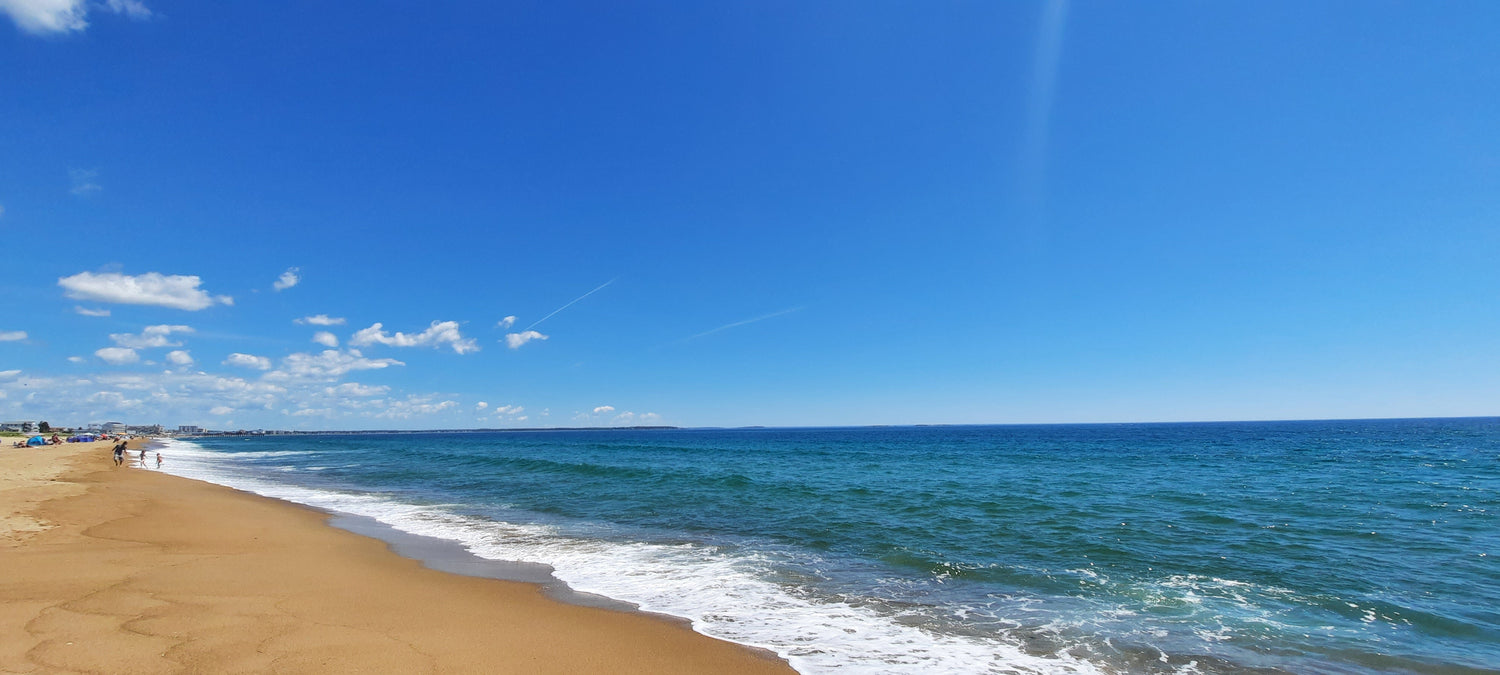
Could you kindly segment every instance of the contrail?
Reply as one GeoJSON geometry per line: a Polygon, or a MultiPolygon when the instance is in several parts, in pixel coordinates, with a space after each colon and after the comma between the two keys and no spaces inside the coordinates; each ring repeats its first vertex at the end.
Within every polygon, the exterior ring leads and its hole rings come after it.
{"type": "Polygon", "coordinates": [[[728,324],[697,334],[684,338],[679,342],[685,342],[725,330],[736,327],[753,323],[791,313],[799,311],[806,307],[799,306],[744,320],[728,324]]]}
{"type": "Polygon", "coordinates": [[[1049,145],[1052,110],[1056,95],[1059,67],[1068,12],[1068,0],[1047,0],[1042,9],[1032,70],[1032,78],[1020,159],[1020,194],[1031,238],[1037,238],[1045,210],[1049,145]]]}
{"type": "Polygon", "coordinates": [[[562,306],[528,326],[527,325],[526,331],[531,329],[555,315],[596,292],[614,283],[618,278],[610,280],[590,291],[562,306]]]}

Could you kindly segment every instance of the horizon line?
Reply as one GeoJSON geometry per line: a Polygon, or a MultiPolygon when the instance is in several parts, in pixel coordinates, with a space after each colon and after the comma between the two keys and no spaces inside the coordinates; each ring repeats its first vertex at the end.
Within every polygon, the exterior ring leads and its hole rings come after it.
{"type": "MultiPolygon", "coordinates": [[[[1498,415],[1474,415],[1403,417],[1308,418],[1179,420],[1167,421],[1044,422],[950,422],[928,423],[882,423],[831,425],[710,425],[702,426],[656,425],[526,427],[487,427],[404,429],[271,429],[283,433],[277,435],[345,433],[443,433],[466,432],[547,431],[638,430],[730,430],[755,429],[832,429],[1002,426],[1104,426],[1149,425],[1228,424],[1296,423],[1311,422],[1354,422],[1500,419],[1498,415]]],[[[253,430],[237,429],[233,433],[243,431],[247,433],[253,430]]],[[[229,430],[211,430],[223,433],[229,430]]],[[[261,428],[254,431],[269,431],[261,428]]]]}

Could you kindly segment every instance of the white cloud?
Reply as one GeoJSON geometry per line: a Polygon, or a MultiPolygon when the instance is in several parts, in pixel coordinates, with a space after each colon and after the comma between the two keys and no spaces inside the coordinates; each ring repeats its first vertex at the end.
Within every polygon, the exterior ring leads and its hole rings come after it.
{"type": "Polygon", "coordinates": [[[23,374],[16,380],[0,380],[0,390],[12,399],[38,394],[28,407],[36,409],[39,417],[78,417],[99,419],[129,417],[149,408],[151,416],[189,420],[206,416],[211,407],[222,406],[229,410],[270,410],[277,404],[301,408],[326,406],[319,399],[323,387],[290,390],[269,382],[213,375],[183,369],[154,372],[103,372],[84,377],[68,376],[53,378],[40,378],[23,374]]]}
{"type": "Polygon", "coordinates": [[[87,14],[93,9],[101,9],[135,19],[146,19],[152,12],[139,0],[105,0],[101,3],[92,3],[85,0],[0,0],[0,13],[8,14],[21,30],[34,34],[59,33],[84,30],[88,25],[87,14]]]}
{"type": "Polygon", "coordinates": [[[300,268],[292,267],[283,272],[273,284],[273,289],[278,292],[295,286],[300,282],[300,278],[298,274],[300,268]]]}
{"type": "Polygon", "coordinates": [[[130,399],[120,392],[110,391],[100,391],[88,396],[85,400],[90,403],[100,404],[117,409],[131,409],[140,407],[142,403],[142,399],[130,399]]]}
{"type": "Polygon", "coordinates": [[[78,314],[85,316],[96,317],[107,317],[111,315],[111,311],[108,309],[93,309],[80,306],[75,306],[74,311],[78,314]]]}
{"type": "Polygon", "coordinates": [[[0,342],[11,341],[18,341],[27,339],[28,335],[25,331],[0,331],[0,342]]]}
{"type": "Polygon", "coordinates": [[[351,349],[346,351],[326,350],[319,354],[295,353],[283,358],[281,368],[266,374],[266,380],[334,380],[351,371],[361,370],[382,369],[391,366],[405,366],[403,362],[392,359],[370,359],[362,356],[359,351],[351,349]]]}
{"type": "Polygon", "coordinates": [[[292,416],[332,416],[333,410],[329,408],[307,408],[288,413],[292,416]]]}
{"type": "Polygon", "coordinates": [[[73,299],[126,304],[151,305],[193,311],[205,309],[217,303],[232,305],[233,300],[227,296],[213,296],[199,288],[201,281],[197,275],[164,275],[154,272],[133,276],[116,273],[100,273],[83,272],[72,276],[60,278],[58,284],[66,290],[65,296],[73,299]]]}
{"type": "Polygon", "coordinates": [[[330,317],[324,314],[315,315],[296,319],[293,322],[300,325],[306,324],[324,326],[345,325],[346,319],[342,317],[330,317]]]}
{"type": "Polygon", "coordinates": [[[388,392],[390,387],[382,385],[371,386],[353,382],[349,382],[333,387],[328,387],[324,389],[325,393],[331,396],[343,396],[366,397],[382,395],[388,392]]]}
{"type": "Polygon", "coordinates": [[[638,414],[628,411],[618,414],[611,423],[618,426],[631,425],[645,425],[658,423],[661,419],[659,415],[655,413],[646,413],[638,414]]]}
{"type": "Polygon", "coordinates": [[[175,350],[170,352],[166,355],[166,359],[171,363],[178,366],[185,366],[192,365],[194,361],[189,352],[185,350],[175,350]]]}
{"type": "Polygon", "coordinates": [[[0,12],[7,13],[21,30],[35,34],[62,32],[81,30],[87,26],[85,18],[87,10],[84,0],[0,0],[0,12]]]}
{"type": "Polygon", "coordinates": [[[600,406],[593,409],[593,414],[605,414],[614,412],[615,408],[613,406],[606,405],[600,406]]]}
{"type": "Polygon", "coordinates": [[[138,0],[106,0],[105,7],[115,13],[125,15],[137,19],[143,19],[149,17],[152,13],[143,3],[138,0]]]}
{"type": "Polygon", "coordinates": [[[73,169],[69,171],[71,184],[70,193],[76,196],[87,196],[98,192],[103,189],[96,181],[98,174],[97,170],[73,169]]]}
{"type": "Polygon", "coordinates": [[[334,348],[338,347],[339,343],[338,339],[333,333],[325,331],[319,331],[313,336],[312,341],[327,347],[334,348]]]}
{"type": "Polygon", "coordinates": [[[23,371],[16,369],[10,370],[0,371],[0,379],[9,379],[18,375],[23,371]]]}
{"type": "Polygon", "coordinates": [[[144,349],[162,347],[172,347],[181,346],[181,342],[172,342],[169,337],[172,333],[193,333],[194,331],[191,327],[183,325],[155,325],[146,327],[140,335],[128,334],[110,334],[110,338],[119,346],[135,349],[144,349]]]}
{"type": "Polygon", "coordinates": [[[208,411],[213,415],[221,416],[230,414],[234,412],[233,408],[226,406],[215,406],[208,411]]]}
{"type": "MultiPolygon", "coordinates": [[[[476,411],[480,411],[484,410],[488,407],[488,403],[483,401],[479,401],[475,406],[476,411]]],[[[18,373],[21,371],[5,371],[8,372],[18,373]]],[[[0,375],[4,375],[1,372],[0,375]]]]}
{"type": "Polygon", "coordinates": [[[384,331],[381,323],[376,323],[355,333],[350,339],[350,344],[357,346],[364,346],[377,343],[389,346],[402,347],[425,346],[440,347],[447,344],[458,354],[462,354],[479,351],[476,340],[463,338],[459,330],[460,323],[453,321],[433,321],[428,329],[418,334],[410,335],[399,332],[388,334],[384,331]]]}
{"type": "Polygon", "coordinates": [[[533,330],[529,330],[518,333],[510,333],[505,336],[506,343],[512,350],[517,349],[528,342],[534,339],[541,340],[547,340],[548,336],[533,330]]]}
{"type": "Polygon", "coordinates": [[[270,359],[266,357],[259,356],[241,353],[231,353],[223,363],[225,365],[251,368],[261,370],[269,370],[272,366],[270,359]]]}
{"type": "Polygon", "coordinates": [[[70,356],[67,360],[73,363],[83,363],[87,360],[81,356],[70,356]]]}
{"type": "Polygon", "coordinates": [[[138,362],[140,357],[134,349],[119,347],[108,347],[99,349],[94,352],[95,356],[112,365],[123,365],[138,362]]]}
{"type": "Polygon", "coordinates": [[[511,328],[517,320],[517,316],[511,315],[512,316],[507,316],[498,322],[498,327],[503,330],[511,328]]]}
{"type": "Polygon", "coordinates": [[[431,397],[413,396],[403,400],[394,400],[386,401],[386,408],[373,416],[377,418],[398,419],[409,419],[414,416],[431,414],[458,407],[458,402],[450,400],[433,403],[431,397]]]}

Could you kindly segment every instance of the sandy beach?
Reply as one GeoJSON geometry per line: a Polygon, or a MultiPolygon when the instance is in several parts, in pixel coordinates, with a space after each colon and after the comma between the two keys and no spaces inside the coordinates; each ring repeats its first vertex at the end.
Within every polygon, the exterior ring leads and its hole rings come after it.
{"type": "Polygon", "coordinates": [[[569,605],[545,597],[538,586],[436,572],[391,552],[384,543],[328,526],[324,513],[150,470],[113,466],[107,442],[20,449],[0,448],[0,658],[0,673],[522,672],[791,673],[790,668],[774,656],[696,634],[684,626],[643,614],[569,605]]]}

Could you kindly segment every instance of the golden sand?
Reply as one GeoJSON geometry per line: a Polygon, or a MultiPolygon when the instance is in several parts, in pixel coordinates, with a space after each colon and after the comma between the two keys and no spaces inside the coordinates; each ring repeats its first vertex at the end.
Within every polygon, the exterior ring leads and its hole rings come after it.
{"type": "Polygon", "coordinates": [[[0,604],[0,672],[11,673],[625,673],[792,673],[788,665],[773,656],[696,634],[686,627],[643,614],[568,605],[549,599],[535,585],[460,576],[434,571],[392,553],[384,543],[327,526],[325,513],[155,471],[113,466],[108,442],[0,450],[0,604]]]}

